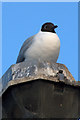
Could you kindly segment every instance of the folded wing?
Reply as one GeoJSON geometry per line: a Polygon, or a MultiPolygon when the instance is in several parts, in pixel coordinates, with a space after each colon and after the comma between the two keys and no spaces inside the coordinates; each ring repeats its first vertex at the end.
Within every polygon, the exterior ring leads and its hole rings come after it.
{"type": "Polygon", "coordinates": [[[26,40],[23,44],[20,50],[16,63],[23,62],[25,59],[24,54],[27,49],[31,46],[33,39],[33,38],[35,35],[31,37],[26,40]]]}

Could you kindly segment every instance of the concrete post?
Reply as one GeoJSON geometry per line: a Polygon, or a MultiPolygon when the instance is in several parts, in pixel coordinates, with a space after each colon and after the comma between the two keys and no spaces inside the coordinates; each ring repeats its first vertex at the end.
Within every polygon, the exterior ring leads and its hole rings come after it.
{"type": "Polygon", "coordinates": [[[73,118],[78,119],[80,115],[80,83],[75,81],[73,77],[65,65],[57,63],[37,63],[33,65],[31,63],[21,62],[23,63],[16,64],[11,66],[5,74],[3,75],[2,80],[2,90],[0,93],[1,96],[2,94],[2,117],[5,118],[64,118],[62,119],[69,118],[73,118]]]}

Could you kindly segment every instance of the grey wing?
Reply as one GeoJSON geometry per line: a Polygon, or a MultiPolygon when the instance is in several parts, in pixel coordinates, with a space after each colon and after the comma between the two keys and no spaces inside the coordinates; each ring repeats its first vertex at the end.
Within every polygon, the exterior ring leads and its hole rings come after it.
{"type": "Polygon", "coordinates": [[[16,63],[23,62],[25,60],[24,56],[24,52],[31,46],[33,39],[33,38],[35,35],[31,37],[26,40],[23,44],[20,50],[16,63]]]}

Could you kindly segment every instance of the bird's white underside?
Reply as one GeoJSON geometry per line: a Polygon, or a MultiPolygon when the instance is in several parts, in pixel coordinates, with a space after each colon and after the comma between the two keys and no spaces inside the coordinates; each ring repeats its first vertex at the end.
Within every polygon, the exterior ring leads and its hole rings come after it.
{"type": "Polygon", "coordinates": [[[51,61],[56,62],[58,58],[60,49],[60,42],[59,38],[56,33],[46,32],[41,32],[41,31],[34,36],[32,45],[26,50],[24,54],[25,60],[28,60],[26,59],[31,60],[31,59],[34,60],[49,61],[50,62],[51,61]]]}

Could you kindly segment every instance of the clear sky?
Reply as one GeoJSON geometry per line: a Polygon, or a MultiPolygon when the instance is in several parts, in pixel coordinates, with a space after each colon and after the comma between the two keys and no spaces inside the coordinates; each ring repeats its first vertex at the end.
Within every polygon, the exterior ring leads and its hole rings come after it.
{"type": "Polygon", "coordinates": [[[61,44],[60,53],[59,57],[57,62],[60,63],[65,64],[69,70],[72,74],[75,79],[78,80],[78,3],[76,2],[61,2],[53,3],[55,2],[50,3],[42,2],[38,3],[34,2],[35,3],[19,2],[9,3],[5,2],[7,3],[1,3],[3,4],[2,7],[2,73],[3,75],[6,71],[11,65],[16,63],[16,60],[20,49],[24,41],[29,37],[37,33],[40,29],[42,24],[46,22],[51,22],[58,25],[58,27],[56,30],[56,32],[60,39],[61,44]]]}

